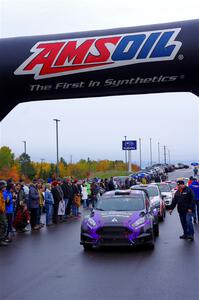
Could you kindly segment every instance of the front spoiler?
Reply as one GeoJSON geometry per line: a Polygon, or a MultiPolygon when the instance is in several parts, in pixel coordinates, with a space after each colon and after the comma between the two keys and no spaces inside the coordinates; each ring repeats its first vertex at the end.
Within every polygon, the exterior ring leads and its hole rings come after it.
{"type": "Polygon", "coordinates": [[[90,242],[88,237],[87,233],[86,236],[83,233],[80,243],[82,245],[91,245],[97,248],[97,247],[112,246],[117,246],[132,247],[136,246],[143,245],[153,242],[153,235],[150,233],[141,233],[136,239],[132,240],[128,239],[130,238],[119,239],[115,238],[111,238],[105,239],[105,238],[97,240],[90,238],[90,242]],[[86,241],[84,238],[84,237],[86,237],[86,241]]]}

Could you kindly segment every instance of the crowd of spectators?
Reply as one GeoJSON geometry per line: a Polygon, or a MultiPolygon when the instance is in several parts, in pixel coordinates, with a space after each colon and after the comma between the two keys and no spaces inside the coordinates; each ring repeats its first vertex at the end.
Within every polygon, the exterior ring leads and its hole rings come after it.
{"type": "MultiPolygon", "coordinates": [[[[27,184],[23,181],[15,182],[10,178],[8,181],[0,180],[0,246],[6,246],[10,244],[16,231],[21,233],[32,230],[39,230],[45,226],[49,227],[61,222],[64,222],[68,219],[81,217],[81,213],[79,209],[82,203],[83,209],[87,209],[95,207],[98,197],[106,191],[110,191],[116,189],[127,189],[138,182],[133,178],[127,177],[122,179],[119,177],[114,178],[113,177],[106,179],[96,179],[98,178],[82,180],[67,178],[57,178],[57,179],[47,183],[41,179],[33,179],[31,183],[27,184]]],[[[142,178],[139,180],[143,183],[148,183],[147,178],[142,178]]]]}
{"type": "MultiPolygon", "coordinates": [[[[26,184],[24,181],[14,182],[11,178],[7,182],[3,180],[0,181],[0,246],[8,246],[12,241],[15,232],[21,233],[32,230],[39,230],[45,226],[52,226],[57,223],[64,222],[68,219],[74,218],[78,218],[82,215],[79,209],[82,203],[85,210],[95,206],[99,195],[106,191],[112,190],[116,188],[123,188],[122,183],[114,181],[112,177],[110,179],[100,180],[96,178],[89,180],[80,180],[68,178],[62,179],[58,178],[50,183],[46,183],[41,179],[34,179],[30,184],[26,184]]],[[[127,189],[130,185],[130,181],[126,187],[127,189]]]]}

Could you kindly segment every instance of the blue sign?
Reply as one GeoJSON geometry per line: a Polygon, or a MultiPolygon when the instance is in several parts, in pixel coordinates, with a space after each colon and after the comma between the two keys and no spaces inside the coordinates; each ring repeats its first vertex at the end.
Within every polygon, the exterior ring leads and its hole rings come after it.
{"type": "Polygon", "coordinates": [[[135,140],[129,140],[131,141],[124,140],[126,141],[122,141],[122,149],[125,150],[137,150],[137,141],[135,140]]]}

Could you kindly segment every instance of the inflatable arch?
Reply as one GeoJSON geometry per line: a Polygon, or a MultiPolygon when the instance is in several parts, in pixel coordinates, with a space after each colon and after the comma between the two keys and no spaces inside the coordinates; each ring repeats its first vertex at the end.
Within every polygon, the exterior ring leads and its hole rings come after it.
{"type": "Polygon", "coordinates": [[[164,24],[88,32],[83,32],[41,36],[21,37],[0,39],[0,81],[1,85],[0,94],[1,102],[0,117],[1,121],[11,109],[15,107],[18,103],[37,100],[61,99],[131,94],[139,94],[169,92],[191,92],[199,96],[199,41],[198,37],[199,25],[199,20],[191,20],[164,24]]]}

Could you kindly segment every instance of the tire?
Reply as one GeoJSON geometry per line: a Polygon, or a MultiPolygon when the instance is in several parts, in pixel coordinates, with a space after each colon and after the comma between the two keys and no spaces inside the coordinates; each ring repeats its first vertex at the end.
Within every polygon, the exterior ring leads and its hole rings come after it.
{"type": "Polygon", "coordinates": [[[83,247],[85,251],[89,251],[92,250],[92,245],[88,244],[83,244],[83,247]]]}
{"type": "Polygon", "coordinates": [[[148,248],[149,250],[153,250],[155,247],[154,242],[150,242],[152,243],[148,244],[148,248]]]}
{"type": "Polygon", "coordinates": [[[154,225],[154,231],[153,229],[154,233],[154,236],[158,237],[159,235],[159,224],[158,223],[154,225]]]}
{"type": "Polygon", "coordinates": [[[164,222],[165,215],[165,211],[164,209],[161,216],[159,216],[159,220],[162,222],[164,222]]]}
{"type": "Polygon", "coordinates": [[[153,230],[151,232],[151,241],[148,242],[146,246],[147,246],[147,249],[152,250],[153,250],[155,246],[154,231],[154,227],[153,230]]]}

